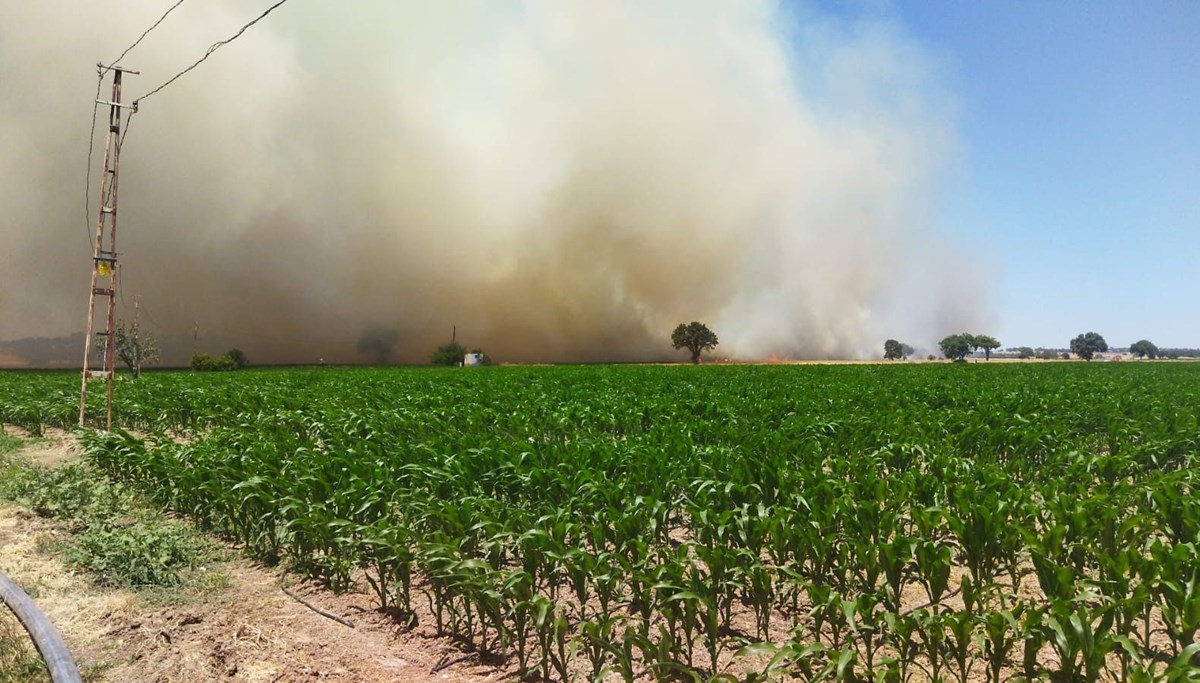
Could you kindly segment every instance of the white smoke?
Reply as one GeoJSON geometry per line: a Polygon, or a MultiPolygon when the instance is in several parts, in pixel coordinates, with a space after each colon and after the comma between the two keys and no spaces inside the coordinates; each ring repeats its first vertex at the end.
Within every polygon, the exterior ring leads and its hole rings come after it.
{"type": "MultiPolygon", "coordinates": [[[[941,88],[937,65],[896,26],[788,14],[773,2],[323,2],[289,2],[172,86],[141,103],[122,156],[120,231],[125,292],[138,295],[162,334],[187,335],[194,321],[247,350],[253,360],[355,359],[355,338],[370,322],[398,328],[400,359],[420,361],[458,325],[461,339],[505,360],[630,360],[672,357],[668,333],[678,322],[705,320],[721,338],[720,354],[746,358],[878,356],[885,336],[920,344],[977,324],[961,295],[977,286],[960,252],[934,231],[931,204],[956,149],[953,99],[941,88]]],[[[70,333],[82,328],[88,259],[82,193],[87,118],[96,81],[88,65],[115,56],[171,3],[45,2],[3,4],[0,53],[0,155],[24,170],[2,188],[5,252],[0,257],[5,279],[29,287],[0,289],[0,338],[70,333]]],[[[233,0],[185,3],[123,61],[143,73],[126,80],[126,101],[150,90],[261,10],[233,0]]]]}

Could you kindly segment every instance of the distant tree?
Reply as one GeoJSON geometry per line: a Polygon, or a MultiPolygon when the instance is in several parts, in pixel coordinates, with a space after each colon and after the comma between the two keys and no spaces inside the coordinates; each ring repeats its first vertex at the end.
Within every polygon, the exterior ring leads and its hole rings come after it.
{"type": "Polygon", "coordinates": [[[1024,346],[1016,348],[1017,357],[1020,359],[1030,359],[1034,357],[1035,353],[1031,347],[1024,346]]]}
{"type": "Polygon", "coordinates": [[[134,379],[139,378],[143,365],[150,364],[157,361],[159,357],[157,342],[153,335],[147,332],[140,332],[138,324],[126,325],[125,321],[119,321],[115,331],[115,351],[119,359],[128,366],[134,379]]]}
{"type": "Polygon", "coordinates": [[[902,360],[914,354],[914,349],[910,345],[902,343],[893,339],[887,339],[884,345],[884,358],[888,360],[902,360]]]}
{"type": "Polygon", "coordinates": [[[673,348],[678,349],[687,348],[691,354],[691,361],[694,365],[699,363],[702,352],[716,347],[719,343],[716,335],[706,326],[699,322],[694,321],[686,325],[681,323],[676,327],[671,336],[673,348]]]}
{"type": "Polygon", "coordinates": [[[360,336],[357,346],[357,351],[362,354],[375,356],[380,364],[386,364],[391,353],[399,338],[397,330],[377,325],[369,325],[360,336]]]}
{"type": "Polygon", "coordinates": [[[991,351],[1000,347],[1000,342],[993,337],[986,335],[974,335],[974,346],[977,348],[982,348],[985,352],[985,360],[990,360],[991,351]]]}
{"type": "Polygon", "coordinates": [[[1104,352],[1108,350],[1108,345],[1102,336],[1094,332],[1089,332],[1079,335],[1070,341],[1070,351],[1086,361],[1091,361],[1097,352],[1104,352]]]}
{"type": "Polygon", "coordinates": [[[435,365],[450,366],[458,366],[463,364],[464,358],[467,352],[465,348],[456,342],[451,342],[440,346],[431,354],[431,363],[435,365]]]}
{"type": "Polygon", "coordinates": [[[962,333],[947,336],[939,342],[939,346],[945,358],[958,362],[964,361],[966,356],[973,352],[976,347],[975,336],[968,333],[962,333]]]}
{"type": "Polygon", "coordinates": [[[1070,358],[1070,353],[1065,351],[1061,353],[1061,359],[1064,360],[1069,360],[1070,358]]]}
{"type": "Polygon", "coordinates": [[[933,354],[928,354],[927,359],[928,361],[932,361],[936,360],[936,356],[933,354]]]}
{"type": "Polygon", "coordinates": [[[1129,350],[1139,358],[1148,357],[1153,360],[1158,357],[1159,349],[1153,343],[1148,340],[1142,339],[1130,345],[1129,350]]]}
{"type": "Polygon", "coordinates": [[[225,356],[229,358],[234,364],[236,369],[244,369],[248,364],[247,358],[244,352],[237,348],[233,348],[226,352],[225,356]]]}
{"type": "Polygon", "coordinates": [[[884,344],[884,358],[887,360],[901,360],[904,356],[903,350],[905,346],[900,342],[894,339],[887,339],[884,344]]]}
{"type": "Polygon", "coordinates": [[[1182,357],[1196,358],[1200,357],[1200,349],[1192,348],[1158,348],[1158,358],[1178,359],[1182,357]]]}

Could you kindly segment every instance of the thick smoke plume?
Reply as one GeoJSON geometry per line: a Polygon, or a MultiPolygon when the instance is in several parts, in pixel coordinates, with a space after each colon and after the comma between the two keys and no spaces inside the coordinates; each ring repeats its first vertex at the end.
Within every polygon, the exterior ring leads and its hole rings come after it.
{"type": "MultiPolygon", "coordinates": [[[[140,293],[146,322],[184,356],[197,329],[200,352],[239,346],[256,362],[371,361],[355,349],[362,331],[372,326],[398,330],[393,360],[421,361],[458,326],[458,341],[506,361],[674,359],[668,336],[678,322],[705,320],[722,339],[717,354],[743,358],[879,356],[886,336],[926,346],[943,334],[977,326],[973,270],[932,226],[937,185],[956,154],[953,103],[941,87],[937,65],[893,25],[837,21],[763,0],[650,2],[348,2],[298,0],[280,9],[173,85],[143,102],[130,125],[122,157],[120,232],[124,318],[140,293]]],[[[96,61],[113,59],[171,2],[82,3],[69,0],[3,3],[0,15],[0,157],[5,159],[0,339],[71,334],[82,330],[96,203],[84,220],[84,163],[96,61]]],[[[142,75],[126,77],[126,101],[151,90],[261,10],[240,0],[185,3],[122,62],[142,75]]],[[[97,176],[103,144],[101,122],[92,174],[97,176]]]]}

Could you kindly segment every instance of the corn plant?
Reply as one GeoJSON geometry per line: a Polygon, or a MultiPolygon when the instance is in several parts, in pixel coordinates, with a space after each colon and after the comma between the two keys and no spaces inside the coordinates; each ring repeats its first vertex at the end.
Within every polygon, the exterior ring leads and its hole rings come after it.
{"type": "MultiPolygon", "coordinates": [[[[1196,467],[1200,444],[1200,364],[1038,365],[1012,364],[963,369],[946,366],[772,367],[515,367],[488,374],[429,369],[256,369],[232,377],[158,371],[120,388],[115,418],[132,432],[82,432],[87,456],[110,478],[130,483],[150,501],[240,545],[253,556],[340,589],[365,589],[379,608],[410,624],[414,602],[427,601],[435,631],[511,657],[520,673],[565,681],[576,675],[727,680],[722,665],[752,637],[775,649],[756,675],[769,678],[906,680],[1003,676],[1091,678],[1115,661],[1121,680],[1185,680],[1200,627],[1195,554],[1200,524],[1196,467]],[[741,619],[754,624],[752,636],[731,627],[741,619]],[[1062,671],[1044,670],[1052,650],[1062,671]]],[[[36,432],[75,424],[78,377],[75,373],[0,372],[0,420],[36,432]]]]}

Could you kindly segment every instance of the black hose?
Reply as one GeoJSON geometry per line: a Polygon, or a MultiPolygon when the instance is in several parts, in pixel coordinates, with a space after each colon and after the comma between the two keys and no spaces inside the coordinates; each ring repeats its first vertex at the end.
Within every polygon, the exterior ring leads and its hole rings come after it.
{"type": "Polygon", "coordinates": [[[0,570],[0,597],[28,632],[44,662],[54,683],[81,683],[80,673],[60,634],[24,591],[0,570]]]}

